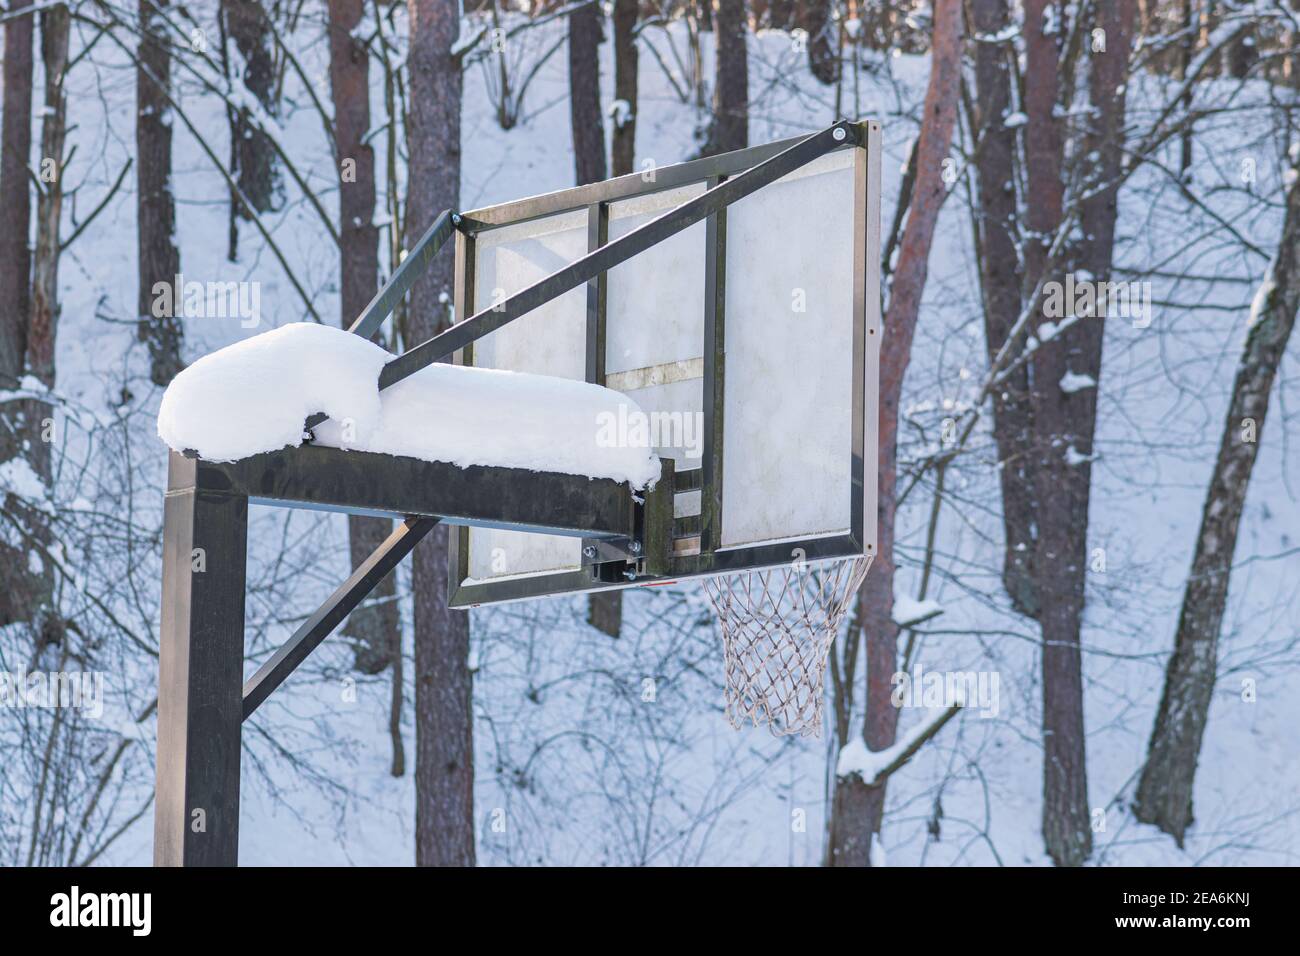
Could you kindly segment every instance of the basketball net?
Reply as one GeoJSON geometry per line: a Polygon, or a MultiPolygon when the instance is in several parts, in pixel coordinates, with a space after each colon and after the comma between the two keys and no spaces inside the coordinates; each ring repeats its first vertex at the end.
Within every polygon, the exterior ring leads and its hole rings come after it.
{"type": "Polygon", "coordinates": [[[774,736],[820,736],[822,730],[825,673],[828,655],[844,615],[868,571],[870,556],[813,565],[801,562],[775,568],[704,580],[704,587],[721,626],[724,651],[727,718],[736,730],[748,722],[767,727],[774,736]]]}

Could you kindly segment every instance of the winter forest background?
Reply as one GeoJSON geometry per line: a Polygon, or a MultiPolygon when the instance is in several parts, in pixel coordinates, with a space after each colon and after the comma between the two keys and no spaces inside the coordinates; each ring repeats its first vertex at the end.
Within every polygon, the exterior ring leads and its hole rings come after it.
{"type": "MultiPolygon", "coordinates": [[[[161,512],[166,453],[154,430],[160,392],[181,367],[210,350],[292,321],[347,324],[436,215],[818,130],[841,118],[882,120],[885,134],[881,554],[832,652],[827,726],[820,740],[731,731],[722,715],[720,639],[706,600],[695,585],[450,613],[442,604],[445,538],[436,536],[244,726],[241,863],[1106,865],[1295,863],[1300,852],[1300,553],[1296,476],[1300,391],[1287,345],[1300,297],[1300,5],[1293,0],[638,0],[513,5],[489,0],[197,0],[10,0],[5,13],[0,151],[0,673],[102,673],[103,709],[0,707],[0,865],[146,863],[151,859],[161,512]],[[890,700],[893,674],[995,674],[997,708],[964,707],[887,779],[835,773],[842,748],[887,749],[930,718],[890,700]],[[197,299],[158,315],[156,285],[234,283],[235,298],[197,299]],[[1054,294],[1113,281],[1125,311],[1052,301],[1054,294]]],[[[386,533],[381,521],[259,509],[251,524],[246,654],[255,668],[386,533]]],[[[447,253],[383,333],[391,351],[418,344],[447,322],[447,253]]]]}

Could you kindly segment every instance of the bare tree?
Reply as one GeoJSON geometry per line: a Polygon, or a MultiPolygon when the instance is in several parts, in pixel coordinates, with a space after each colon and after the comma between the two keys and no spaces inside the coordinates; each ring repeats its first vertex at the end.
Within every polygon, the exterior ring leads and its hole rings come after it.
{"type": "MultiPolygon", "coordinates": [[[[1080,865],[1091,852],[1092,834],[1088,802],[1080,636],[1088,566],[1086,533],[1104,325],[1104,308],[1099,314],[1082,316],[1033,352],[1031,398],[1035,434],[1034,457],[1038,536],[1035,563],[1042,640],[1044,767],[1043,831],[1048,852],[1058,865],[1080,865]],[[1066,375],[1093,383],[1092,388],[1065,388],[1066,375]]],[[[1082,138],[1085,149],[1080,176],[1090,189],[1076,199],[1082,230],[1071,257],[1093,282],[1109,281],[1124,141],[1125,96],[1133,25],[1133,5],[1110,1],[1097,5],[1095,26],[1104,32],[1104,43],[1090,47],[1088,85],[1093,113],[1082,138]]],[[[1049,32],[1052,19],[1042,4],[1026,4],[1029,185],[1028,226],[1036,236],[1053,236],[1063,222],[1062,149],[1057,71],[1068,73],[1075,51],[1062,63],[1056,44],[1062,28],[1049,32]]],[[[1050,269],[1046,243],[1032,243],[1031,274],[1042,276],[1050,269]]]]}
{"type": "Polygon", "coordinates": [[[593,2],[571,12],[568,17],[568,56],[570,91],[570,114],[575,164],[575,178],[579,185],[600,181],[606,178],[605,140],[600,95],[599,45],[603,37],[599,7],[593,2]]]}
{"type": "MultiPolygon", "coordinates": [[[[155,308],[157,283],[173,284],[180,271],[180,256],[176,241],[175,201],[172,191],[172,138],[170,84],[171,56],[161,10],[167,6],[167,0],[139,0],[140,32],[136,84],[136,158],[139,339],[146,344],[150,357],[150,379],[157,385],[165,387],[183,366],[180,354],[184,328],[178,316],[155,308]]],[[[174,302],[182,290],[176,289],[171,297],[174,302]]]]}
{"type": "MultiPolygon", "coordinates": [[[[334,138],[339,179],[340,321],[345,328],[359,316],[377,289],[379,280],[378,230],[375,225],[376,179],[374,150],[365,138],[371,129],[369,51],[357,33],[365,13],[365,0],[330,0],[329,11],[330,82],[334,109],[334,138]]],[[[400,728],[402,670],[400,618],[394,576],[390,575],[376,586],[367,602],[351,614],[343,631],[354,640],[354,664],[361,673],[375,674],[392,667],[395,690],[392,698],[394,730],[392,772],[395,777],[404,774],[405,760],[400,728]]],[[[352,515],[348,517],[350,559],[355,569],[391,534],[392,522],[387,519],[352,515]]],[[[372,339],[385,345],[382,329],[372,339]]]]}
{"type": "MultiPolygon", "coordinates": [[[[261,0],[221,0],[220,12],[224,35],[232,41],[239,56],[240,75],[236,78],[252,97],[256,105],[242,105],[232,111],[232,154],[240,190],[255,210],[266,213],[277,205],[279,185],[275,148],[261,122],[254,121],[251,114],[254,108],[260,109],[269,118],[278,114],[277,82],[271,14],[261,0]]],[[[249,219],[252,212],[232,196],[232,211],[249,219]]],[[[222,49],[223,58],[229,60],[229,51],[222,49]]]]}
{"type": "MultiPolygon", "coordinates": [[[[1020,239],[1015,182],[1016,132],[1005,120],[1012,114],[1012,78],[1016,54],[1009,37],[999,42],[1010,22],[1008,0],[972,0],[971,9],[972,26],[978,38],[974,46],[975,115],[971,122],[978,136],[974,157],[978,181],[978,212],[975,233],[984,310],[987,353],[991,364],[1004,348],[1020,314],[1023,278],[1018,250],[1020,239]]],[[[1033,618],[1039,610],[1033,582],[1033,555],[1036,546],[1032,457],[1025,453],[1032,431],[1028,362],[1008,371],[1001,388],[993,391],[993,430],[998,451],[1004,533],[1003,583],[1015,609],[1033,618]]],[[[1024,349],[1025,332],[1009,345],[1018,354],[1024,349]]]]}
{"type": "MultiPolygon", "coordinates": [[[[30,169],[34,14],[29,13],[5,19],[3,117],[0,133],[0,301],[5,302],[4,315],[0,317],[0,389],[7,393],[0,405],[0,465],[22,459],[36,471],[39,463],[31,460],[27,449],[32,434],[34,405],[19,390],[25,376],[31,317],[31,251],[29,246],[31,210],[31,173],[30,169]]],[[[48,576],[33,569],[21,536],[16,542],[8,534],[0,539],[0,579],[6,583],[0,598],[0,626],[20,621],[32,621],[49,601],[51,584],[48,576]]],[[[39,533],[39,517],[6,487],[3,504],[5,512],[21,523],[25,533],[39,533]]]]}
{"type": "Polygon", "coordinates": [[[802,0],[795,4],[795,15],[798,27],[807,33],[807,50],[809,65],[813,76],[822,83],[828,85],[835,83],[840,76],[840,65],[838,57],[838,41],[835,21],[832,16],[832,0],[802,0]]]}
{"type": "MultiPolygon", "coordinates": [[[[55,346],[59,313],[58,285],[61,245],[60,228],[64,194],[63,176],[65,157],[66,117],[65,74],[68,65],[70,17],[67,5],[59,4],[41,12],[42,55],[44,71],[44,111],[42,117],[40,183],[37,202],[37,233],[33,269],[32,314],[27,346],[29,371],[48,389],[53,388],[55,373],[55,346]]],[[[48,442],[40,442],[46,449],[41,470],[48,480],[48,442]]]]}
{"type": "MultiPolygon", "coordinates": [[[[416,865],[470,865],[474,864],[472,677],[468,667],[469,615],[447,608],[448,531],[442,524],[415,548],[413,560],[416,738],[416,865]]],[[[406,227],[408,237],[419,236],[442,210],[458,206],[460,175],[461,60],[453,50],[459,27],[459,4],[454,0],[414,0],[410,6],[410,43],[408,59],[410,75],[410,176],[406,227]]],[[[439,257],[412,288],[407,349],[449,325],[454,264],[446,255],[439,257]]]]}
{"type": "Polygon", "coordinates": [[[717,12],[714,20],[716,49],[713,112],[707,147],[703,151],[706,155],[744,148],[748,145],[748,73],[747,50],[748,27],[744,0],[717,0],[717,12]]]}
{"type": "Polygon", "coordinates": [[[1164,688],[1133,806],[1135,817],[1169,832],[1182,847],[1185,831],[1193,822],[1193,782],[1216,677],[1218,639],[1227,600],[1233,557],[1249,484],[1269,406],[1269,396],[1300,307],[1300,162],[1293,146],[1292,181],[1286,197],[1286,211],[1276,257],[1265,276],[1252,305],[1249,330],[1233,386],[1230,403],[1206,497],[1176,633],[1174,651],[1168,662],[1164,688]]]}
{"type": "Polygon", "coordinates": [[[625,175],[633,171],[635,156],[635,138],[638,104],[638,65],[637,32],[639,5],[638,0],[614,0],[612,19],[615,63],[613,125],[611,151],[612,171],[614,176],[625,175]]]}
{"type": "MultiPolygon", "coordinates": [[[[846,643],[847,660],[855,661],[858,641],[865,641],[865,698],[862,733],[869,751],[881,751],[895,742],[898,713],[891,700],[892,678],[897,670],[897,627],[892,618],[895,568],[894,539],[897,479],[897,446],[899,403],[928,271],[928,262],[939,211],[949,192],[943,174],[955,127],[961,68],[962,10],[959,0],[940,0],[935,5],[930,73],[916,153],[916,178],[885,309],[880,364],[879,434],[880,454],[877,523],[877,555],[859,594],[846,643]]],[[[853,775],[836,779],[827,857],[832,866],[869,866],[871,861],[871,840],[879,830],[884,807],[885,785],[853,775]]],[[[841,668],[837,680],[851,686],[857,676],[841,668]]]]}

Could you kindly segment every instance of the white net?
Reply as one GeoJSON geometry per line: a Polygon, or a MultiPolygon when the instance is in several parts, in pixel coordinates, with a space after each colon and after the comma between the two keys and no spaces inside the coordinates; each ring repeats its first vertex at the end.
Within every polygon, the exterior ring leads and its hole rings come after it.
{"type": "Polygon", "coordinates": [[[747,722],[767,727],[774,736],[821,734],[827,657],[843,617],[866,574],[871,560],[866,557],[811,565],[803,563],[705,580],[704,586],[721,626],[724,648],[727,717],[737,730],[747,722]]]}

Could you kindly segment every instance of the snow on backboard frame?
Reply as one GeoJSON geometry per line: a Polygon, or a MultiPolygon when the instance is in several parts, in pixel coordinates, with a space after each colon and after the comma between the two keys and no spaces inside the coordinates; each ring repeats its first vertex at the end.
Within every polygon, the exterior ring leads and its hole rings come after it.
{"type": "MultiPolygon", "coordinates": [[[[592,424],[606,440],[639,440],[638,424],[657,437],[655,451],[676,465],[671,573],[638,576],[621,584],[598,583],[583,563],[583,540],[482,528],[453,528],[449,601],[456,607],[632,586],[650,586],[684,578],[875,553],[879,312],[879,123],[864,122],[860,139],[802,166],[788,175],[492,333],[457,355],[466,364],[590,380],[629,395],[628,416],[592,424]]],[[[798,142],[792,139],[464,213],[456,241],[455,313],[458,322],[798,142]]]]}

